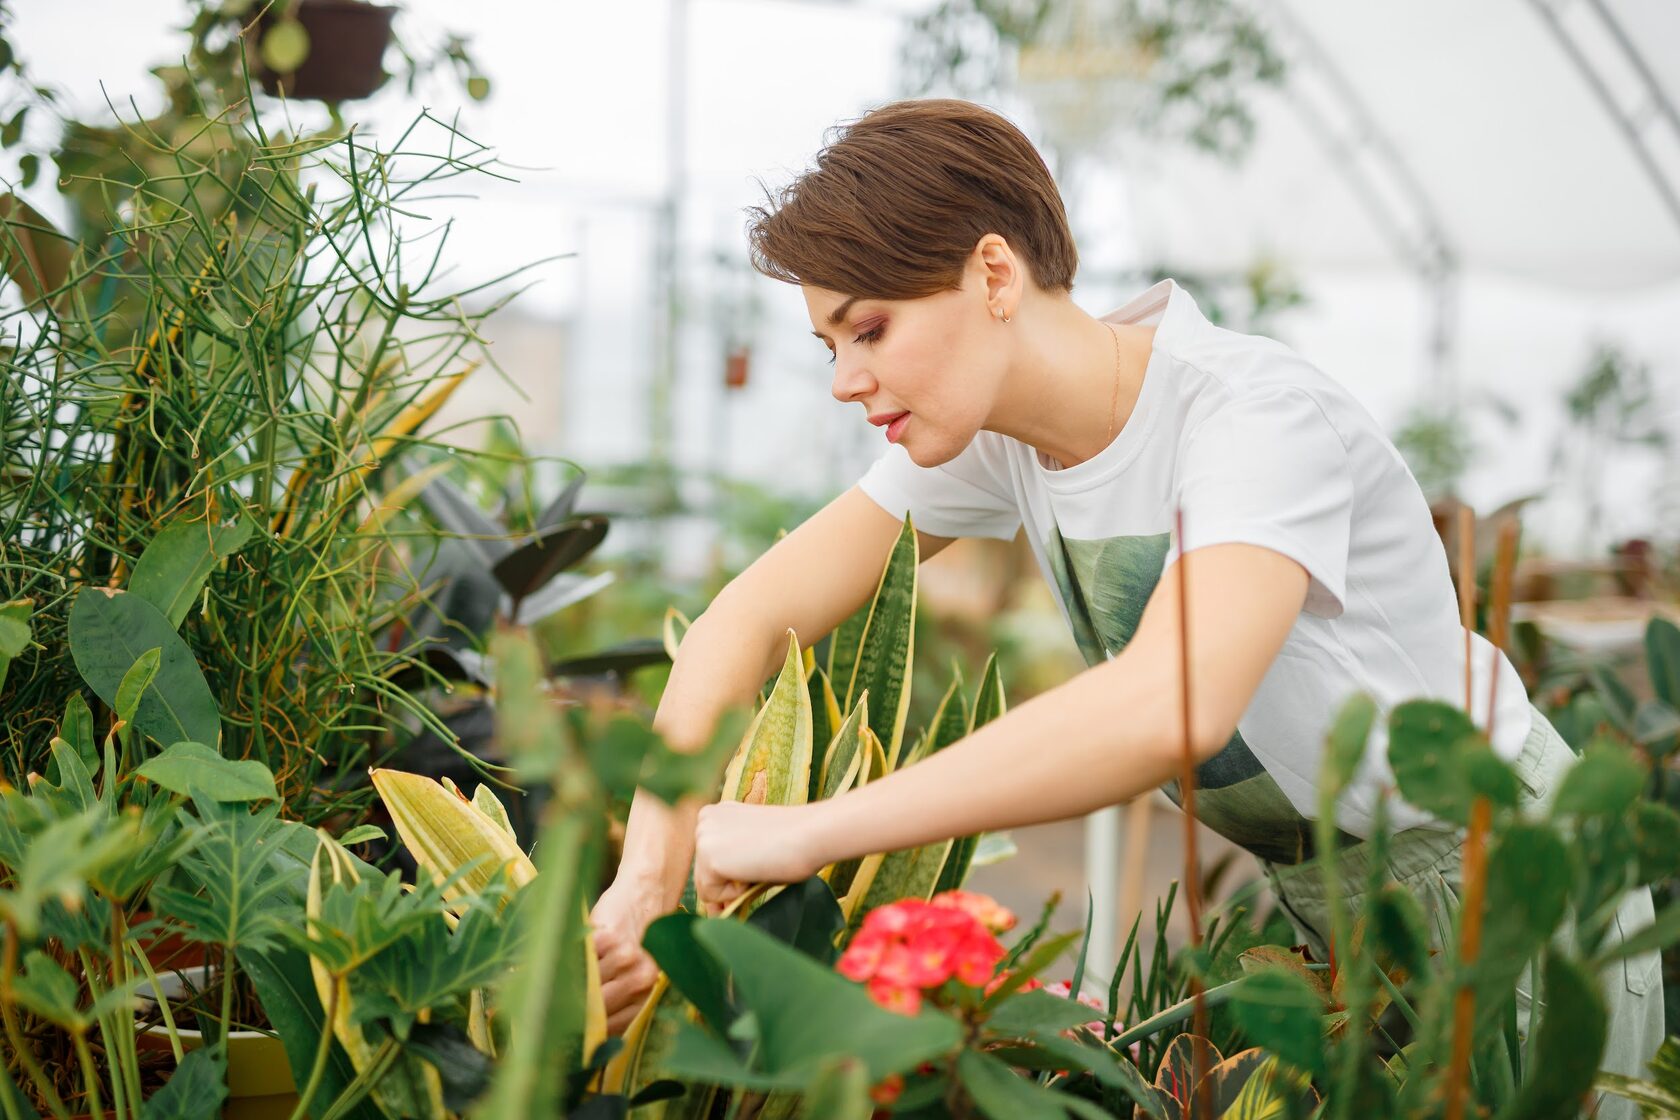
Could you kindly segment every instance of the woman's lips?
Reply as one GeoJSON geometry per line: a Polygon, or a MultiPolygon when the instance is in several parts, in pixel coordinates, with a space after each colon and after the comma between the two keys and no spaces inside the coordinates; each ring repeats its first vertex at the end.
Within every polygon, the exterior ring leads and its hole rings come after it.
{"type": "Polygon", "coordinates": [[[886,425],[886,437],[890,443],[898,443],[910,418],[910,413],[905,411],[886,425]]]}

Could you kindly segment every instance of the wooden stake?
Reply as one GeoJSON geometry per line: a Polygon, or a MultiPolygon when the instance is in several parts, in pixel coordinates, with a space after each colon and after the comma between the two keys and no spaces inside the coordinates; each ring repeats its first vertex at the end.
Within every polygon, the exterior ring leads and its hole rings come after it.
{"type": "MultiPolygon", "coordinates": [[[[1175,527],[1180,549],[1177,571],[1181,673],[1182,750],[1179,782],[1184,820],[1185,875],[1184,882],[1192,949],[1199,949],[1202,942],[1200,881],[1194,806],[1195,780],[1195,761],[1191,730],[1191,667],[1188,626],[1187,556],[1184,551],[1183,512],[1181,507],[1175,510],[1175,527]]],[[[1191,975],[1190,988],[1194,1003],[1190,1111],[1190,1120],[1211,1118],[1211,1103],[1207,1098],[1208,1088],[1204,1083],[1209,1065],[1207,1032],[1208,1024],[1204,990],[1199,976],[1191,975]]]]}

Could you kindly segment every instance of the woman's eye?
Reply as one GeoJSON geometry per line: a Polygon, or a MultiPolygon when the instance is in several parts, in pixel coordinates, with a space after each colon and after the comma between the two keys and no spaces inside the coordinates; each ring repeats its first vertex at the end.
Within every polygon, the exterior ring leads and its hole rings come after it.
{"type": "MultiPolygon", "coordinates": [[[[884,331],[884,325],[875,327],[854,337],[854,343],[865,343],[872,344],[880,339],[884,331]]],[[[830,348],[830,356],[827,360],[830,365],[834,364],[837,352],[830,348]]]]}

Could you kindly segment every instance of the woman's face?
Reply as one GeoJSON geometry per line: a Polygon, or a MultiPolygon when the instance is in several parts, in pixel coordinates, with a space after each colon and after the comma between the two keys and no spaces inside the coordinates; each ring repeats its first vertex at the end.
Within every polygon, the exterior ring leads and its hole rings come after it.
{"type": "Polygon", "coordinates": [[[988,315],[983,282],[967,277],[964,288],[910,300],[861,299],[809,285],[802,286],[814,332],[831,351],[834,368],[832,395],[843,403],[858,402],[888,440],[903,444],[912,461],[927,468],[948,461],[962,451],[985,423],[1006,366],[1004,327],[988,315]]]}

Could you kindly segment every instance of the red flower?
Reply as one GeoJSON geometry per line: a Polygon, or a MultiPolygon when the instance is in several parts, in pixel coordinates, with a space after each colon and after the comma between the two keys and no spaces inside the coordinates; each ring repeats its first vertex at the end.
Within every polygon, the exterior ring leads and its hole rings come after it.
{"type": "Polygon", "coordinates": [[[868,986],[869,995],[884,1009],[908,1016],[915,1016],[920,1010],[922,995],[920,989],[896,985],[886,980],[877,978],[869,981],[868,986]]]}
{"type": "Polygon", "coordinates": [[[974,917],[994,933],[1006,932],[1016,925],[1016,916],[988,896],[959,890],[950,890],[935,896],[932,900],[932,905],[960,909],[974,917]]]}
{"type": "Polygon", "coordinates": [[[904,1080],[901,1074],[890,1074],[879,1083],[871,1088],[869,1094],[871,1099],[875,1104],[883,1106],[890,1106],[897,1101],[904,1088],[904,1080]]]}
{"type": "MultiPolygon", "coordinates": [[[[1013,975],[1013,971],[1005,971],[999,973],[984,986],[984,995],[989,997],[1013,975]]],[[[1016,991],[1020,992],[1029,992],[1045,987],[1037,977],[1027,979],[1016,991]]]]}
{"type": "MultiPolygon", "coordinates": [[[[1056,982],[1048,987],[1047,991],[1064,998],[1072,998],[1071,982],[1065,980],[1056,982]]],[[[1086,1023],[1084,1027],[1099,1039],[1103,1037],[1106,1026],[1106,1019],[1097,1019],[1086,1023]]],[[[1078,997],[1079,1002],[1100,1012],[1105,1010],[1103,1003],[1095,997],[1083,995],[1078,997]]],[[[1074,1030],[1064,1031],[1069,1037],[1074,1037],[1074,1030]]]]}

